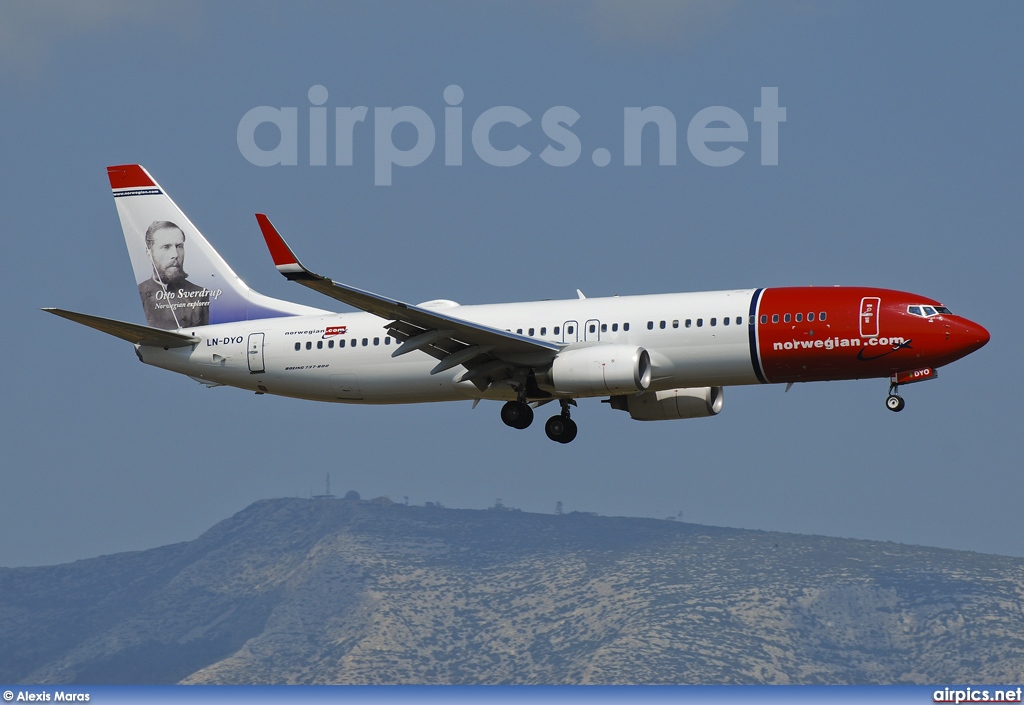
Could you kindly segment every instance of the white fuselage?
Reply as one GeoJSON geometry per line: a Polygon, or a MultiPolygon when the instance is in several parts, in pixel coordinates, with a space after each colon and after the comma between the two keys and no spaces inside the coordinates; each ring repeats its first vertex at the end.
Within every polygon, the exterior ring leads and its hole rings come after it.
{"type": "Polygon", "coordinates": [[[464,306],[443,299],[414,305],[322,276],[305,267],[264,212],[254,216],[275,267],[283,277],[360,312],[336,313],[258,294],[247,286],[141,164],[108,166],[107,172],[147,325],[51,307],[45,311],[132,343],[142,362],[192,377],[208,386],[228,385],[257,392],[312,400],[370,404],[394,404],[479,399],[502,400],[501,421],[519,431],[533,423],[535,407],[557,400],[559,410],[544,423],[545,434],[556,443],[571,443],[579,430],[569,413],[575,397],[606,397],[610,407],[641,421],[702,418],[721,412],[724,386],[874,378],[889,379],[888,409],[899,412],[905,404],[897,392],[900,385],[936,378],[936,369],[985,346],[990,336],[982,326],[954,314],[938,301],[907,292],[871,287],[783,287],[565,300],[464,306]]]}
{"type": "MultiPolygon", "coordinates": [[[[387,333],[388,321],[366,312],[291,316],[206,326],[182,331],[203,340],[191,348],[138,347],[144,363],[178,372],[212,385],[224,384],[254,391],[314,400],[374,404],[429,402],[482,398],[516,399],[513,388],[503,384],[482,392],[469,381],[457,382],[464,368],[458,367],[430,375],[438,361],[421,350],[391,357],[400,343],[387,333]]],[[[522,335],[574,347],[608,344],[627,344],[643,347],[649,352],[654,371],[649,391],[686,387],[723,386],[759,383],[751,359],[749,313],[754,289],[463,306],[447,302],[433,302],[423,307],[443,309],[445,314],[522,335]]]]}

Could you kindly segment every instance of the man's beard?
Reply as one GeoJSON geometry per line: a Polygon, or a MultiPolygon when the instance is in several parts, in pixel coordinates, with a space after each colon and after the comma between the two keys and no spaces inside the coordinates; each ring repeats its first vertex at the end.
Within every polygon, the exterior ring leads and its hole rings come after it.
{"type": "Polygon", "coordinates": [[[176,266],[170,266],[161,272],[161,279],[165,286],[170,287],[186,280],[188,275],[184,272],[182,267],[176,266]]]}

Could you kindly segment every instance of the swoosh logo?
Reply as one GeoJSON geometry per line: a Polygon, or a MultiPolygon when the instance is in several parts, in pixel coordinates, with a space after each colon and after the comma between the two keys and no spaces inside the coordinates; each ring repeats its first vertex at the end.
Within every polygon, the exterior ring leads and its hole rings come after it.
{"type": "Polygon", "coordinates": [[[893,349],[868,357],[864,355],[865,348],[862,347],[857,354],[857,359],[864,361],[870,361],[879,359],[895,352],[901,349],[911,349],[912,340],[907,340],[891,348],[893,349]]]}

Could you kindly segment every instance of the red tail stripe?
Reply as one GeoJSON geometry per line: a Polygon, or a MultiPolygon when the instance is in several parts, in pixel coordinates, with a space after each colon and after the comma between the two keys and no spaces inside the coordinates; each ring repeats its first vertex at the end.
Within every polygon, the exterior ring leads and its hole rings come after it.
{"type": "Polygon", "coordinates": [[[112,189],[116,189],[146,187],[153,187],[157,185],[154,182],[140,165],[135,164],[127,165],[108,166],[107,170],[110,183],[112,189]]]}

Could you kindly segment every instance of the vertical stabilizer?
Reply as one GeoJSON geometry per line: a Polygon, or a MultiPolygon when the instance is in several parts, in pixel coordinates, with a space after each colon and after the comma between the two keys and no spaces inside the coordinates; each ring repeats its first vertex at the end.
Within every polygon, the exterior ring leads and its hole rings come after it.
{"type": "Polygon", "coordinates": [[[108,166],[108,174],[148,325],[169,331],[213,324],[285,316],[324,313],[321,310],[264,296],[252,290],[235,273],[179,208],[140,165],[108,166]]]}

